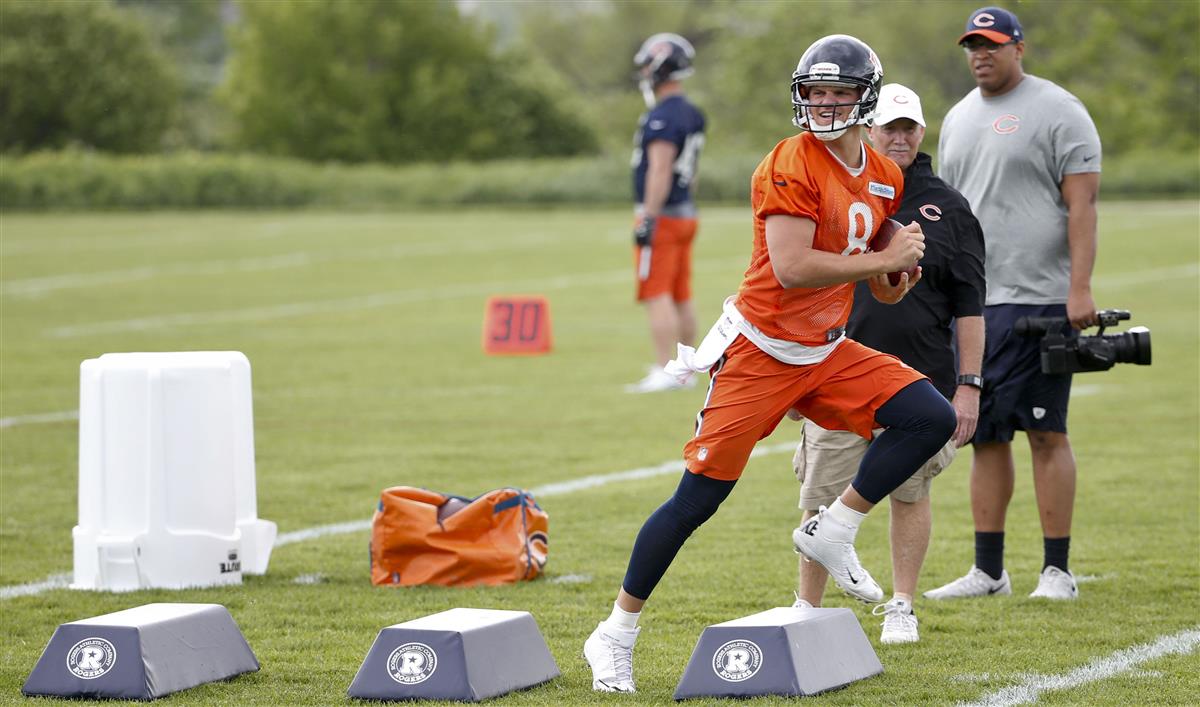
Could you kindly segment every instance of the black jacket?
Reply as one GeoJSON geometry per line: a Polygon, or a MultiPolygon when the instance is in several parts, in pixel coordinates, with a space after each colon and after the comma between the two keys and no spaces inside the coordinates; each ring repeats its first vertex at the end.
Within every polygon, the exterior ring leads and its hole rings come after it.
{"type": "Polygon", "coordinates": [[[986,288],[984,269],[985,250],[982,230],[964,197],[934,174],[929,156],[920,152],[905,172],[905,185],[900,210],[892,217],[903,225],[917,220],[925,234],[926,250],[921,262],[922,280],[896,305],[887,305],[874,300],[865,281],[857,284],[853,308],[847,327],[849,337],[877,350],[892,354],[930,378],[937,389],[949,400],[955,392],[957,371],[952,341],[951,322],[955,317],[982,316],[986,288]]]}

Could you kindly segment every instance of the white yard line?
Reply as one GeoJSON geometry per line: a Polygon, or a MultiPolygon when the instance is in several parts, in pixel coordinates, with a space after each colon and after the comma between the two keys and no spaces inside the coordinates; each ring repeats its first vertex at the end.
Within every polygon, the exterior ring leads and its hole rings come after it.
{"type": "MultiPolygon", "coordinates": [[[[224,323],[260,321],[327,313],[344,312],[443,299],[488,295],[509,290],[556,290],[591,284],[609,284],[626,280],[630,276],[626,269],[612,271],[556,276],[520,281],[457,284],[440,287],[378,293],[339,299],[289,303],[280,305],[205,312],[181,313],[96,322],[51,328],[45,331],[50,337],[65,338],[133,331],[148,331],[169,328],[224,323]]],[[[1159,281],[1176,277],[1191,277],[1200,272],[1199,264],[1194,263],[1182,266],[1154,269],[1098,278],[1098,284],[1113,287],[1159,281]]],[[[728,266],[728,260],[696,262],[694,269],[698,272],[728,266]]]]}
{"type": "Polygon", "coordinates": [[[280,237],[290,232],[281,220],[260,224],[257,232],[247,236],[242,232],[232,233],[221,229],[219,223],[214,223],[212,229],[204,232],[166,235],[162,233],[147,233],[124,236],[99,237],[92,235],[64,238],[33,238],[22,240],[7,238],[0,242],[0,257],[68,252],[74,255],[86,252],[120,250],[192,243],[210,244],[224,240],[235,240],[242,243],[248,240],[260,240],[280,237]]]}
{"type": "Polygon", "coordinates": [[[262,307],[163,315],[97,322],[48,329],[43,333],[56,338],[69,338],[82,336],[224,323],[249,322],[369,309],[460,297],[481,297],[508,291],[531,290],[558,290],[593,284],[608,284],[627,280],[630,276],[628,270],[622,269],[569,276],[561,275],[527,280],[456,284],[440,287],[393,291],[340,299],[299,302],[262,307]]]}
{"type": "Polygon", "coordinates": [[[313,527],[281,534],[276,537],[273,548],[277,548],[296,543],[303,542],[327,536],[357,532],[370,529],[372,520],[367,519],[313,527]]]}
{"type": "MultiPolygon", "coordinates": [[[[587,476],[566,481],[553,483],[530,489],[530,493],[537,499],[573,493],[580,490],[606,485],[617,482],[645,479],[668,474],[682,474],[685,468],[682,459],[666,461],[658,465],[605,474],[587,476]]],[[[785,452],[795,452],[797,441],[757,447],[751,452],[751,458],[785,452]]]]}
{"type": "Polygon", "coordinates": [[[293,252],[279,255],[188,263],[162,264],[87,273],[72,273],[10,280],[5,282],[0,292],[6,295],[29,296],[40,296],[57,290],[121,284],[160,277],[222,274],[232,272],[254,272],[304,266],[314,262],[312,254],[304,252],[293,252]]]}
{"type": "MultiPolygon", "coordinates": [[[[62,411],[54,413],[44,413],[28,415],[18,415],[12,418],[0,418],[0,430],[10,427],[16,427],[22,425],[41,425],[49,423],[66,423],[67,420],[79,420],[79,411],[62,411]]],[[[1085,397],[1102,393],[1106,385],[1088,385],[1074,385],[1070,391],[1070,397],[1085,397]]],[[[563,481],[563,484],[583,483],[583,479],[576,481],[563,481]]],[[[633,468],[632,471],[619,473],[632,474],[638,470],[633,468]]],[[[633,478],[644,478],[642,477],[629,477],[633,478]]],[[[547,486],[548,490],[553,486],[547,486]]]]}
{"type": "MultiPolygon", "coordinates": [[[[592,475],[531,488],[529,492],[537,499],[570,494],[582,490],[604,486],[614,483],[639,480],[670,474],[683,474],[684,462],[678,459],[651,466],[616,472],[592,475]]],[[[273,546],[277,547],[327,536],[361,531],[371,528],[371,519],[366,519],[309,528],[279,535],[273,546]]],[[[793,452],[796,447],[796,441],[756,448],[751,453],[751,458],[783,452],[793,452]]]]}
{"type": "Polygon", "coordinates": [[[0,418],[0,429],[30,424],[37,424],[52,423],[76,420],[80,417],[78,410],[65,411],[53,412],[0,418]]]}
{"type": "Polygon", "coordinates": [[[1062,673],[1051,675],[1034,674],[1025,676],[1019,684],[988,693],[978,700],[970,703],[960,703],[961,707],[1005,707],[1024,704],[1035,703],[1042,692],[1067,690],[1135,670],[1138,665],[1167,655],[1191,653],[1200,643],[1200,626],[1161,637],[1152,643],[1137,645],[1094,660],[1084,666],[1062,673]]]}
{"type": "Polygon", "coordinates": [[[1102,384],[1083,384],[1081,385],[1073,385],[1070,391],[1070,397],[1084,397],[1094,395],[1103,391],[1107,387],[1102,384]]]}
{"type": "Polygon", "coordinates": [[[478,254],[548,245],[557,242],[566,242],[560,237],[542,234],[525,236],[505,241],[445,242],[402,244],[367,249],[312,252],[304,251],[267,256],[197,262],[170,263],[87,273],[73,273],[9,280],[0,287],[0,293],[27,297],[44,295],[59,290],[119,284],[170,276],[194,276],[257,272],[307,266],[327,262],[396,259],[410,257],[478,254]]]}
{"type": "Polygon", "coordinates": [[[0,587],[0,599],[8,599],[23,596],[33,596],[53,589],[66,588],[69,584],[72,575],[65,573],[50,575],[44,581],[0,587]]]}
{"type": "MultiPolygon", "coordinates": [[[[682,474],[684,469],[683,460],[672,460],[657,465],[624,471],[592,475],[568,481],[555,483],[533,488],[529,491],[537,498],[543,498],[569,494],[581,490],[603,486],[614,483],[651,478],[667,474],[682,474]]],[[[368,530],[371,526],[371,520],[367,519],[313,527],[281,534],[275,539],[274,548],[324,537],[368,530]]],[[[59,574],[52,576],[41,582],[0,587],[0,599],[39,594],[47,590],[66,587],[71,575],[59,574]]],[[[751,452],[751,457],[794,451],[796,442],[790,442],[757,447],[751,452]]]]}
{"type": "Polygon", "coordinates": [[[1121,273],[1095,276],[1092,287],[1108,287],[1113,288],[1157,282],[1170,279],[1179,279],[1200,276],[1200,263],[1193,263],[1121,273]]]}
{"type": "MultiPolygon", "coordinates": [[[[260,321],[328,313],[343,312],[463,297],[480,297],[507,292],[560,290],[590,285],[606,285],[627,282],[631,276],[627,269],[578,274],[565,274],[527,280],[456,284],[439,287],[385,292],[339,299],[289,303],[269,306],[205,312],[184,313],[105,321],[46,329],[43,333],[52,337],[65,338],[130,331],[147,331],[168,328],[224,323],[260,321]]],[[[692,269],[698,273],[729,270],[728,260],[711,259],[696,262],[692,269]]]]}

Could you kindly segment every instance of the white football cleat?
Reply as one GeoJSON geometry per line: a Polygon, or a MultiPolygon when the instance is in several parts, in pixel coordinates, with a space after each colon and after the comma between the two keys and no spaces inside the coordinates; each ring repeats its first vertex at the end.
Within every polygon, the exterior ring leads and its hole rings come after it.
{"type": "Polygon", "coordinates": [[[881,643],[885,644],[914,643],[919,641],[918,626],[918,620],[913,612],[911,603],[901,598],[894,598],[885,604],[877,605],[872,611],[873,616],[883,615],[881,643]]]}
{"type": "Polygon", "coordinates": [[[883,592],[880,586],[862,566],[858,559],[853,543],[834,539],[831,535],[831,526],[840,523],[829,515],[825,506],[820,506],[818,513],[793,531],[793,540],[796,551],[823,566],[834,580],[836,585],[855,598],[868,603],[877,603],[883,600],[883,592]]]}
{"type": "Polygon", "coordinates": [[[967,574],[941,587],[925,592],[923,596],[930,599],[941,600],[946,599],[980,597],[995,595],[1008,595],[1012,594],[1011,583],[1007,571],[1003,569],[1000,579],[993,579],[988,574],[973,565],[967,574]]]}
{"type": "Polygon", "coordinates": [[[635,693],[636,689],[633,677],[632,656],[633,648],[640,629],[624,630],[601,622],[584,643],[584,656],[593,672],[593,691],[608,692],[635,693]]]}
{"type": "Polygon", "coordinates": [[[1078,590],[1074,577],[1069,571],[1065,571],[1053,566],[1046,566],[1039,576],[1038,586],[1029,596],[1033,598],[1041,598],[1071,600],[1078,598],[1078,590]]]}
{"type": "Polygon", "coordinates": [[[650,393],[691,388],[695,386],[695,376],[691,377],[687,383],[681,383],[673,376],[667,373],[663,368],[651,365],[646,376],[636,383],[625,386],[626,393],[650,393]]]}

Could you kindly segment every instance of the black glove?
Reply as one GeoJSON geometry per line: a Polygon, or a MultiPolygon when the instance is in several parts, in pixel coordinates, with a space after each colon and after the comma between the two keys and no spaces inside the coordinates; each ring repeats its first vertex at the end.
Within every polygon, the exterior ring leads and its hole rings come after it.
{"type": "Polygon", "coordinates": [[[644,216],[635,227],[633,232],[635,245],[642,247],[649,247],[652,243],[653,237],[656,226],[656,218],[652,216],[644,216]]]}

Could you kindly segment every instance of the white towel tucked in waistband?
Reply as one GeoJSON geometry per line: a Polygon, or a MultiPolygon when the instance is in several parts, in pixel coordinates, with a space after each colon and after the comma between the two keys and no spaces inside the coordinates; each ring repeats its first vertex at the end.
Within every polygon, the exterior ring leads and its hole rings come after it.
{"type": "Polygon", "coordinates": [[[731,296],[725,300],[722,313],[697,348],[677,344],[677,358],[667,363],[663,369],[682,383],[687,383],[695,373],[708,371],[718,362],[728,347],[739,335],[743,335],[764,352],[783,363],[791,365],[809,365],[821,362],[845,339],[844,335],[830,343],[815,347],[806,346],[798,343],[769,337],[747,320],[734,305],[735,297],[731,296]]]}

